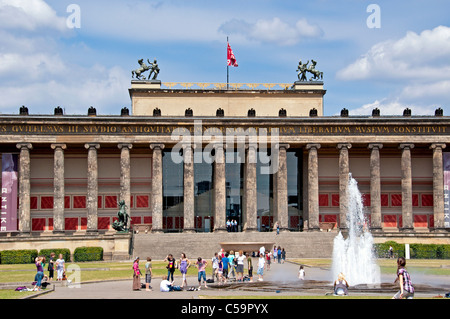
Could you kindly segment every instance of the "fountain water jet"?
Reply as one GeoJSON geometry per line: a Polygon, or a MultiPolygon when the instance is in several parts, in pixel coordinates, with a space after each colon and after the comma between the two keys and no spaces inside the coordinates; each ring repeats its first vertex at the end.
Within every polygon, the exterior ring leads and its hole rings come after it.
{"type": "Polygon", "coordinates": [[[362,196],[358,188],[357,182],[350,173],[348,187],[348,211],[346,217],[349,237],[345,238],[340,231],[334,240],[332,270],[333,282],[341,271],[344,275],[350,285],[367,284],[376,284],[380,283],[380,271],[373,254],[373,237],[369,230],[369,226],[365,217],[362,196]]]}

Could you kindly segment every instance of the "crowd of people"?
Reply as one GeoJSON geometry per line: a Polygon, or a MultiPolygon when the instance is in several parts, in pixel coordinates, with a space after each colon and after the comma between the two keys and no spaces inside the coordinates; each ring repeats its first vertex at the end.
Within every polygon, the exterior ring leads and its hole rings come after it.
{"type": "MultiPolygon", "coordinates": [[[[249,253],[242,250],[226,252],[222,249],[211,258],[212,276],[211,280],[206,278],[206,268],[210,262],[199,256],[196,261],[190,261],[185,253],[182,253],[178,261],[172,254],[168,254],[164,260],[166,263],[167,275],[164,275],[160,284],[160,292],[172,291],[189,289],[190,290],[200,290],[202,286],[208,289],[208,283],[216,282],[221,286],[229,281],[244,282],[253,282],[253,258],[258,258],[257,269],[258,281],[263,281],[264,271],[270,270],[270,266],[271,262],[282,264],[286,258],[286,251],[279,246],[274,246],[272,250],[267,250],[262,246],[259,251],[249,253]],[[197,267],[197,274],[198,288],[188,287],[186,275],[190,267],[197,267]],[[179,270],[182,276],[181,285],[174,285],[174,274],[176,270],[179,270]],[[246,267],[247,273],[243,274],[246,267]]],[[[133,263],[133,290],[139,290],[143,288],[141,282],[141,272],[139,266],[139,257],[136,257],[133,263]]],[[[145,291],[152,291],[151,283],[152,277],[152,269],[151,258],[147,257],[145,268],[145,291]]]]}
{"type": "Polygon", "coordinates": [[[55,260],[55,253],[51,252],[47,268],[49,275],[45,275],[44,271],[46,264],[46,256],[39,256],[35,258],[35,265],[37,271],[34,280],[34,286],[33,290],[40,291],[43,285],[43,282],[48,283],[54,279],[54,274],[55,268],[57,273],[57,281],[61,281],[65,279],[65,261],[62,254],[59,254],[59,258],[55,260]]]}

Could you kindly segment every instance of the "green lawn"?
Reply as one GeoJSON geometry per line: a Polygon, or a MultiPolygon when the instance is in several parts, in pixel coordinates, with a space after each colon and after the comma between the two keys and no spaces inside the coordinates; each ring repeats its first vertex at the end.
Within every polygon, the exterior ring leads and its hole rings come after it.
{"type": "MultiPolygon", "coordinates": [[[[66,269],[72,265],[80,266],[81,274],[81,282],[104,280],[131,279],[133,275],[132,262],[81,262],[79,263],[66,263],[66,269]]],[[[0,265],[0,283],[13,282],[30,282],[34,281],[35,271],[36,269],[34,264],[19,264],[17,265],[0,265]]],[[[163,275],[167,275],[166,262],[160,261],[152,261],[153,277],[162,277],[163,275]]],[[[188,275],[197,275],[197,270],[194,264],[188,270],[188,275]]],[[[145,261],[140,261],[140,269],[143,274],[145,273],[145,261]]],[[[210,264],[206,270],[209,275],[213,272],[210,264]]],[[[175,276],[181,276],[180,271],[175,271],[175,276]]],[[[48,271],[44,271],[44,274],[48,275],[48,271]]],[[[71,274],[67,273],[68,277],[71,274]]]]}

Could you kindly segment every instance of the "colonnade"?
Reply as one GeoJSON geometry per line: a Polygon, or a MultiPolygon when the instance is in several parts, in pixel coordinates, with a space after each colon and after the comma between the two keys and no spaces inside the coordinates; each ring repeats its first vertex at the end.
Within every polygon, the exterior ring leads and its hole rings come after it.
{"type": "MultiPolygon", "coordinates": [[[[257,201],[256,164],[257,146],[249,143],[246,148],[244,172],[243,231],[257,231],[257,201]]],[[[319,163],[318,151],[322,145],[318,143],[305,144],[304,149],[307,153],[307,210],[308,230],[319,230],[319,163]]],[[[16,145],[20,152],[19,181],[19,232],[24,233],[31,233],[30,194],[30,153],[33,148],[31,143],[20,143],[16,145]]],[[[288,231],[287,152],[290,144],[278,144],[278,169],[274,176],[274,221],[278,221],[281,231],[288,231]]],[[[151,198],[152,232],[163,232],[163,171],[162,158],[165,145],[161,143],[151,143],[150,147],[152,154],[152,194],[151,198]]],[[[215,144],[214,176],[214,232],[226,231],[226,195],[225,150],[223,144],[215,144]]],[[[100,143],[88,143],[84,145],[87,150],[87,234],[94,234],[98,232],[97,225],[98,166],[97,155],[100,143]]],[[[54,152],[54,192],[53,225],[55,234],[64,232],[64,151],[68,145],[61,143],[50,145],[54,152]]],[[[415,145],[410,143],[398,144],[401,151],[401,179],[403,232],[413,231],[412,179],[411,168],[411,151],[415,145]]],[[[380,143],[371,143],[367,145],[370,152],[370,168],[371,230],[382,231],[380,165],[380,151],[384,145],[380,143]]],[[[188,144],[183,146],[184,231],[195,232],[194,181],[194,145],[188,144]]],[[[447,146],[442,143],[434,143],[429,146],[433,152],[433,177],[434,221],[436,230],[444,229],[443,149],[447,146]]],[[[345,217],[348,206],[349,149],[353,146],[349,143],[340,143],[336,146],[339,152],[339,202],[340,228],[346,230],[345,217]]],[[[120,200],[124,200],[129,205],[131,196],[130,169],[130,151],[133,145],[128,143],[121,143],[117,145],[120,150],[120,200]]]]}

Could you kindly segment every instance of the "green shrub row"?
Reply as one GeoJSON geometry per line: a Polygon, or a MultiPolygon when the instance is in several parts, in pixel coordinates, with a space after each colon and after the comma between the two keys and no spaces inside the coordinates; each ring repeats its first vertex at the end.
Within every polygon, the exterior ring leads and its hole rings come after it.
{"type": "Polygon", "coordinates": [[[74,259],[76,262],[89,261],[98,261],[103,260],[103,248],[99,247],[79,247],[75,249],[74,254],[74,259]]]}
{"type": "MultiPolygon", "coordinates": [[[[410,258],[415,259],[450,259],[450,245],[426,244],[410,244],[410,258]]],[[[379,244],[374,244],[374,251],[376,256],[383,258],[389,257],[389,247],[392,246],[393,247],[394,257],[405,257],[405,245],[397,243],[393,241],[389,241],[379,244]]]]}
{"type": "MultiPolygon", "coordinates": [[[[23,264],[34,263],[37,256],[45,256],[47,265],[49,259],[52,252],[55,253],[55,260],[58,259],[60,254],[62,254],[65,261],[67,262],[71,261],[71,257],[70,250],[65,248],[59,248],[55,249],[43,249],[38,252],[36,249],[30,250],[8,250],[0,251],[0,264],[23,264]]],[[[103,247],[79,247],[75,249],[73,259],[74,262],[91,261],[99,261],[103,260],[103,247]]]]}

